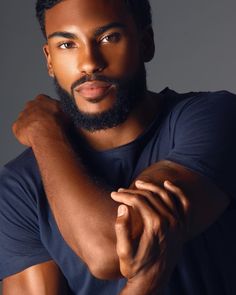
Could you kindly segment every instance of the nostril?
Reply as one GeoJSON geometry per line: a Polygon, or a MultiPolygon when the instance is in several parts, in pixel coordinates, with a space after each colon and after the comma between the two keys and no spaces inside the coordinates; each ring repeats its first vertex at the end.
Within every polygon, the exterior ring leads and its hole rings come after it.
{"type": "Polygon", "coordinates": [[[89,75],[99,72],[102,72],[106,66],[106,63],[101,53],[98,49],[98,48],[93,45],[91,45],[88,49],[88,47],[84,49],[83,53],[80,51],[79,61],[80,59],[80,72],[84,74],[89,75]]]}

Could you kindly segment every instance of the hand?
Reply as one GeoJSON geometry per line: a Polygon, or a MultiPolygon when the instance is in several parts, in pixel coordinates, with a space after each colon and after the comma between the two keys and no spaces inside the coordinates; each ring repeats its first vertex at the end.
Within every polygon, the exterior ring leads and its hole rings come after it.
{"type": "Polygon", "coordinates": [[[119,206],[115,229],[117,238],[117,253],[119,257],[120,265],[120,270],[123,276],[128,279],[127,284],[120,294],[134,294],[139,295],[162,294],[162,293],[177,262],[184,240],[187,229],[189,210],[189,203],[186,197],[180,189],[171,183],[166,181],[163,189],[155,184],[136,181],[137,190],[123,189],[116,192],[112,193],[113,200],[123,204],[119,206]],[[133,207],[139,212],[143,222],[143,232],[136,246],[131,237],[131,227],[129,207],[133,207]]]}
{"type": "Polygon", "coordinates": [[[34,100],[30,101],[26,104],[25,108],[20,114],[18,118],[15,122],[12,127],[13,132],[15,136],[21,144],[28,146],[32,146],[34,138],[50,137],[54,139],[63,137],[62,126],[67,120],[60,108],[59,102],[45,95],[38,95],[34,100]]]}

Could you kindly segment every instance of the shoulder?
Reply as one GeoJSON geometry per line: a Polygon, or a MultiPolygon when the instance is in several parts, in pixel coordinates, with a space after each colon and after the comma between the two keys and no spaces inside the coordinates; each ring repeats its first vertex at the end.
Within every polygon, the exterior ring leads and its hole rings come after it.
{"type": "Polygon", "coordinates": [[[195,172],[208,178],[220,188],[229,195],[235,197],[236,187],[234,173],[236,165],[236,155],[235,151],[236,147],[236,122],[235,118],[236,112],[236,96],[230,92],[224,91],[208,92],[191,93],[178,100],[181,95],[176,94],[177,103],[172,108],[168,127],[170,147],[165,159],[183,166],[190,170],[195,172]]]}
{"type": "Polygon", "coordinates": [[[193,127],[195,128],[202,127],[207,128],[208,125],[212,125],[212,128],[218,126],[220,122],[223,123],[220,128],[229,128],[232,124],[232,129],[236,122],[235,120],[236,108],[236,95],[227,91],[205,92],[198,92],[182,93],[180,94],[172,90],[168,89],[165,93],[167,104],[167,113],[168,125],[170,129],[174,132],[183,128],[188,129],[193,127]]]}
{"type": "Polygon", "coordinates": [[[193,111],[193,112],[206,111],[214,112],[218,110],[221,113],[226,110],[231,112],[235,112],[236,108],[236,95],[228,91],[222,90],[223,91],[209,92],[193,92],[180,94],[172,91],[172,100],[174,100],[174,106],[171,111],[178,114],[193,111]]]}

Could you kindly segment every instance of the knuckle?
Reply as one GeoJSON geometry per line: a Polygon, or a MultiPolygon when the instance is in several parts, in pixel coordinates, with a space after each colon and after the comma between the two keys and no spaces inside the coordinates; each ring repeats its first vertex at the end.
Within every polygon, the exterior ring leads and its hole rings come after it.
{"type": "Polygon", "coordinates": [[[183,192],[178,186],[174,186],[173,188],[173,192],[174,190],[176,194],[181,195],[183,194],[183,192]]]}
{"type": "Polygon", "coordinates": [[[155,196],[154,192],[148,191],[146,191],[145,195],[148,199],[152,199],[154,196],[155,198],[155,196]]]}
{"type": "Polygon", "coordinates": [[[120,232],[121,231],[124,229],[125,223],[125,222],[120,220],[119,218],[115,223],[115,227],[116,231],[120,232]]]}
{"type": "Polygon", "coordinates": [[[120,259],[125,260],[128,256],[128,252],[126,248],[122,246],[118,246],[117,249],[117,253],[120,259]]]}
{"type": "Polygon", "coordinates": [[[33,100],[26,102],[25,106],[25,110],[27,110],[31,108],[35,105],[35,101],[31,101],[33,100]]]}
{"type": "Polygon", "coordinates": [[[46,96],[45,94],[41,94],[37,95],[35,99],[38,100],[43,100],[47,97],[46,96]]]}
{"type": "Polygon", "coordinates": [[[140,205],[144,202],[145,198],[143,195],[136,195],[134,198],[134,204],[136,205],[140,205]]]}
{"type": "Polygon", "coordinates": [[[25,105],[26,106],[32,106],[30,105],[34,104],[35,101],[34,100],[30,100],[26,102],[25,105]]]}
{"type": "Polygon", "coordinates": [[[186,198],[184,198],[183,201],[183,205],[185,213],[187,213],[188,214],[191,210],[191,206],[190,201],[186,198]]]}
{"type": "Polygon", "coordinates": [[[155,234],[153,235],[157,235],[159,232],[161,228],[163,221],[158,217],[157,217],[153,219],[151,224],[152,232],[155,234]]]}
{"type": "Polygon", "coordinates": [[[133,273],[132,267],[131,267],[125,263],[126,264],[121,263],[121,267],[119,268],[121,268],[121,272],[125,278],[130,279],[132,277],[133,273]]]}
{"type": "Polygon", "coordinates": [[[164,190],[161,190],[160,193],[159,193],[163,200],[167,200],[169,198],[169,194],[164,190]]]}
{"type": "Polygon", "coordinates": [[[141,197],[139,198],[138,199],[137,195],[131,195],[129,198],[130,201],[133,205],[138,206],[140,205],[141,197]]]}

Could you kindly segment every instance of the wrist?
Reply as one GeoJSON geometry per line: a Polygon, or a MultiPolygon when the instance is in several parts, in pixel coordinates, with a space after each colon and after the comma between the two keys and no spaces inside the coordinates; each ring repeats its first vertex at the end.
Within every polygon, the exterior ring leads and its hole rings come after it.
{"type": "Polygon", "coordinates": [[[50,126],[45,126],[42,124],[38,124],[38,126],[31,126],[28,130],[28,139],[31,144],[32,149],[33,148],[41,144],[54,144],[57,142],[67,142],[67,139],[64,131],[62,127],[57,124],[50,124],[50,126]]]}
{"type": "Polygon", "coordinates": [[[163,288],[156,286],[155,288],[151,288],[148,286],[148,282],[144,280],[142,283],[136,283],[128,281],[124,288],[121,292],[120,295],[134,295],[132,294],[139,295],[164,295],[164,291],[163,288]]]}
{"type": "Polygon", "coordinates": [[[132,294],[139,295],[163,295],[165,286],[164,280],[161,279],[159,274],[157,273],[156,269],[151,268],[147,271],[144,270],[143,272],[135,276],[130,279],[128,279],[126,284],[120,295],[134,295],[132,294]]]}

